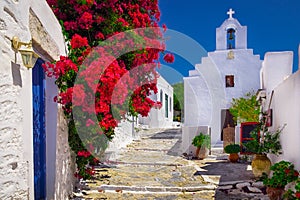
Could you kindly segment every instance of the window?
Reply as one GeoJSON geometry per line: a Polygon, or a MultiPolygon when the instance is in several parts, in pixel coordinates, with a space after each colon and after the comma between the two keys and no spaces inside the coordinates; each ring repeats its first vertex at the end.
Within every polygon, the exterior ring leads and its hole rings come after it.
{"type": "Polygon", "coordinates": [[[160,90],[160,101],[163,106],[163,92],[164,91],[160,90]]]}
{"type": "Polygon", "coordinates": [[[234,75],[226,75],[225,79],[225,83],[226,87],[234,87],[234,75]]]}
{"type": "Polygon", "coordinates": [[[172,110],[172,98],[170,96],[170,107],[169,105],[170,109],[170,113],[172,110]]]}
{"type": "Polygon", "coordinates": [[[227,49],[235,49],[235,36],[236,38],[235,34],[235,30],[232,28],[231,28],[227,30],[227,49]]]}
{"type": "Polygon", "coordinates": [[[165,117],[168,118],[168,96],[169,95],[165,94],[165,117]]]}

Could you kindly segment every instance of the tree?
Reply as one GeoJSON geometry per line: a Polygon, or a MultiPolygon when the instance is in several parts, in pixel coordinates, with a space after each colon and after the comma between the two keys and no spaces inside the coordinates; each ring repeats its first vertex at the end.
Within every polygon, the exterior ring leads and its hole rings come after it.
{"type": "Polygon", "coordinates": [[[173,86],[173,96],[174,102],[173,106],[174,112],[174,120],[175,120],[182,121],[178,119],[179,118],[181,119],[182,115],[183,117],[184,103],[184,86],[182,82],[171,85],[173,86]]]}
{"type": "Polygon", "coordinates": [[[249,92],[243,97],[237,98],[233,98],[232,101],[231,106],[229,109],[230,112],[233,116],[235,123],[240,122],[259,122],[259,118],[260,110],[259,102],[256,100],[256,96],[253,92],[249,92]]]}

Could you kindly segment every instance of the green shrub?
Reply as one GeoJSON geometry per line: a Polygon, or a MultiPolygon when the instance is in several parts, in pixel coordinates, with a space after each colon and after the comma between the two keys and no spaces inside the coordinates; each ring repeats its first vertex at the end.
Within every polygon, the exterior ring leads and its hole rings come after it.
{"type": "Polygon", "coordinates": [[[224,151],[229,154],[234,153],[239,153],[241,149],[240,145],[236,144],[230,144],[226,146],[225,145],[224,151]]]}
{"type": "Polygon", "coordinates": [[[196,147],[205,147],[210,148],[211,144],[210,140],[210,136],[206,134],[203,134],[201,131],[200,134],[195,136],[193,139],[192,144],[196,147]]]}

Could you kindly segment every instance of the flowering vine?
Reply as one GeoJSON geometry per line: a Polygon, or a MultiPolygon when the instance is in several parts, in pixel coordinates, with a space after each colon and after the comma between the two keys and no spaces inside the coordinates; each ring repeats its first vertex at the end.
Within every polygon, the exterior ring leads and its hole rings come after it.
{"type": "MultiPolygon", "coordinates": [[[[139,114],[146,117],[153,106],[160,107],[159,103],[148,98],[151,92],[157,93],[156,82],[157,76],[155,70],[160,52],[164,51],[164,44],[161,39],[163,35],[157,25],[160,18],[160,13],[157,0],[46,0],[60,22],[68,47],[68,56],[63,56],[55,63],[47,63],[43,66],[48,76],[56,78],[56,83],[59,89],[59,94],[54,100],[62,105],[65,113],[69,120],[69,145],[77,155],[76,160],[78,170],[75,174],[79,177],[88,178],[93,175],[93,169],[87,166],[99,161],[92,153],[97,147],[94,142],[97,141],[105,149],[107,142],[113,138],[115,128],[120,120],[129,115],[137,116],[139,114]],[[77,132],[84,132],[87,136],[82,139],[77,132]],[[75,113],[82,120],[78,122],[74,121],[75,113]],[[78,130],[78,123],[84,126],[84,130],[78,130]],[[96,115],[98,120],[94,121],[92,115],[96,115]],[[137,69],[134,74],[129,72],[133,69],[137,69]],[[149,27],[157,29],[140,29],[149,27]],[[133,51],[127,52],[128,49],[134,49],[133,51]],[[137,31],[127,32],[133,29],[137,31]],[[127,31],[126,35],[122,33],[127,31]]],[[[165,58],[166,62],[174,62],[174,56],[167,54],[165,58]]],[[[166,30],[165,24],[162,29],[166,30]]]]}

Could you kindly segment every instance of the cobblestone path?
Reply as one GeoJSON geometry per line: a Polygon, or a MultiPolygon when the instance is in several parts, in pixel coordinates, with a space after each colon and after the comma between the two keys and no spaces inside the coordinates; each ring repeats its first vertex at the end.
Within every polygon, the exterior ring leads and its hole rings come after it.
{"type": "Polygon", "coordinates": [[[243,163],[229,163],[220,150],[213,149],[213,155],[204,160],[188,160],[181,155],[181,129],[167,129],[163,130],[146,130],[139,132],[139,140],[136,140],[122,150],[115,160],[111,160],[105,165],[96,168],[96,180],[87,180],[84,184],[79,193],[74,193],[74,199],[106,199],[117,200],[121,199],[136,200],[168,200],[193,199],[197,200],[218,199],[269,199],[263,194],[262,185],[258,183],[256,187],[253,178],[252,172],[246,169],[247,164],[243,163]],[[248,188],[253,189],[253,193],[248,188]]]}

